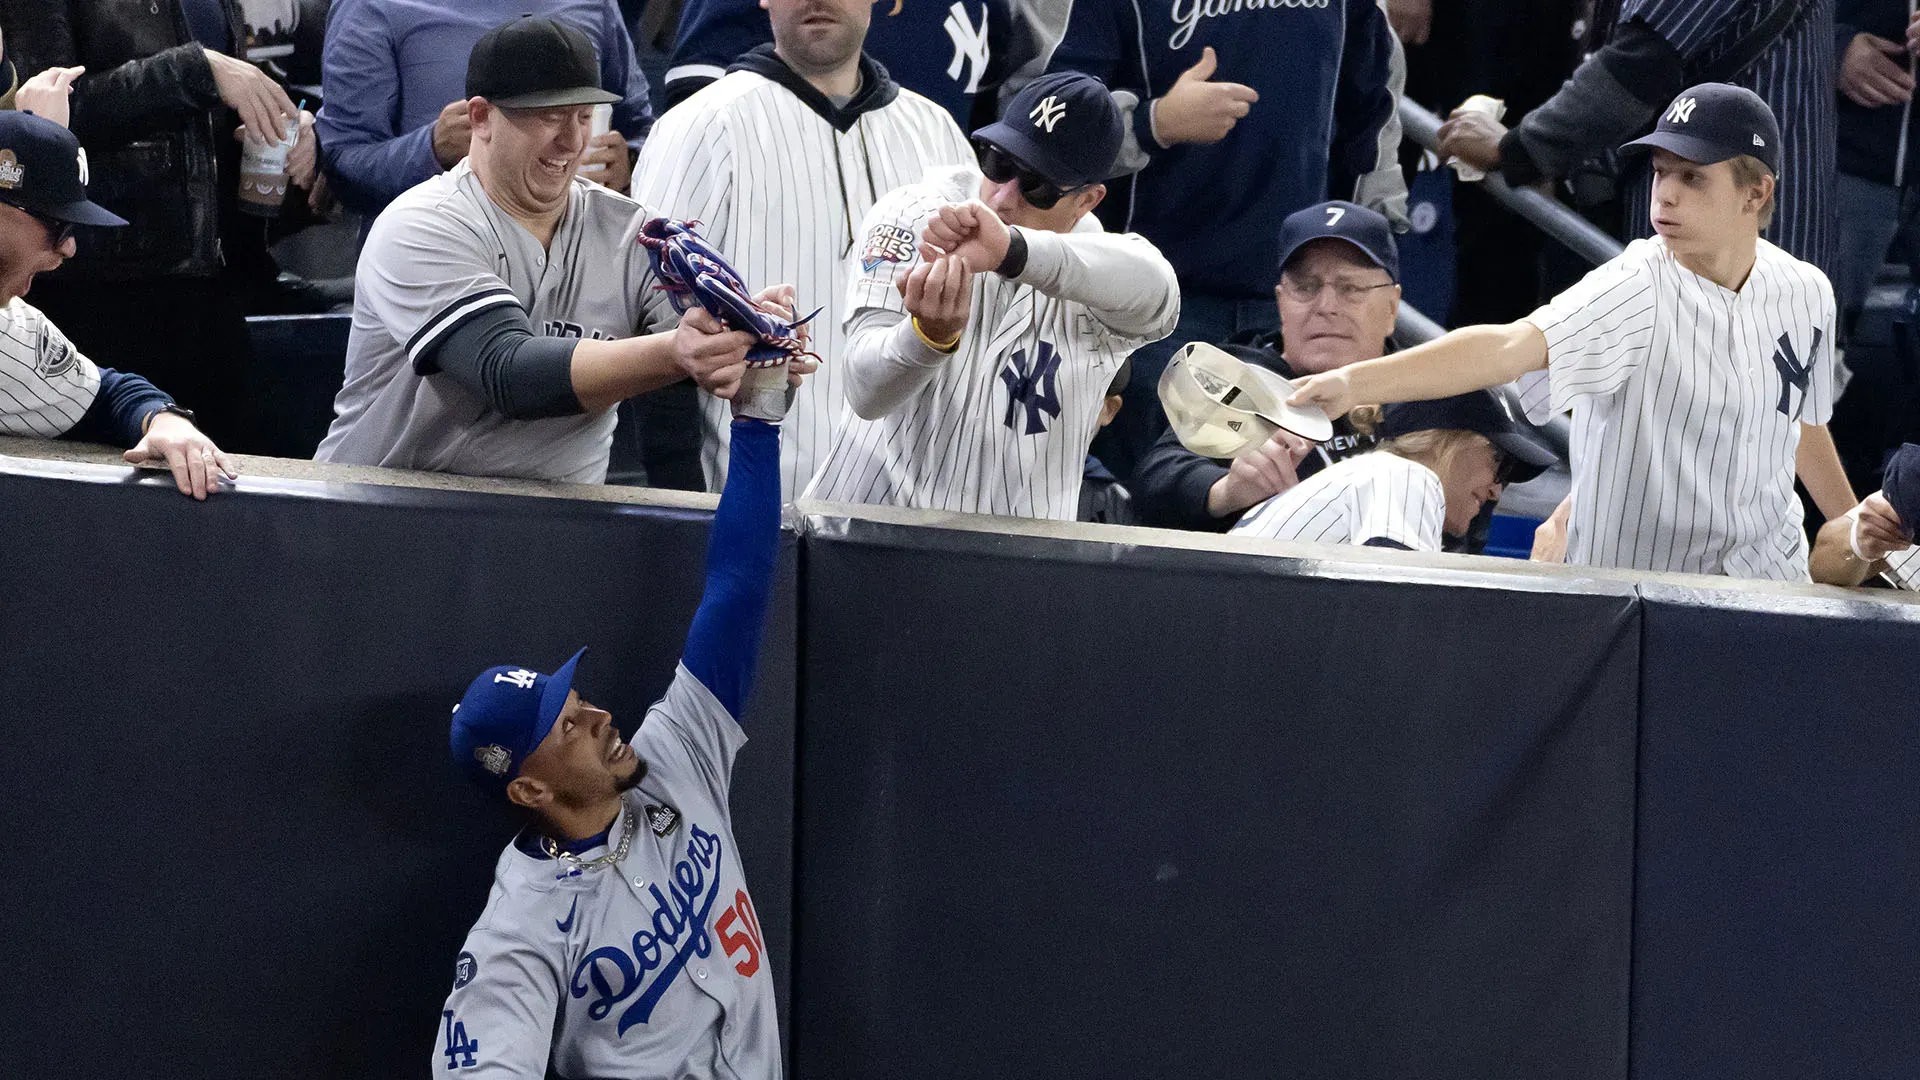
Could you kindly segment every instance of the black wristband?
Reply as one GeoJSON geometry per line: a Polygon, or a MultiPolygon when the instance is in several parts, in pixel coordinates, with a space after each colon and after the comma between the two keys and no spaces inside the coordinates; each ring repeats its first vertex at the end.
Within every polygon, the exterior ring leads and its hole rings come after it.
{"type": "Polygon", "coordinates": [[[1025,269],[1029,254],[1028,246],[1020,228],[1009,226],[1009,241],[1006,255],[994,272],[1005,279],[1017,278],[1025,269]]]}

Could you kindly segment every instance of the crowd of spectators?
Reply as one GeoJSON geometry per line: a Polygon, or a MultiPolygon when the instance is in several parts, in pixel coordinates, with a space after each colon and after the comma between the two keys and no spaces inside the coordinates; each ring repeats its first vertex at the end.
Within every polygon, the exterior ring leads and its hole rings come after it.
{"type": "MultiPolygon", "coordinates": [[[[1913,74],[1920,24],[1899,0],[1572,0],[1520,5],[1478,0],[1335,0],[1323,5],[963,0],[946,8],[839,0],[690,0],[682,6],[582,0],[153,0],[0,0],[0,103],[72,130],[88,197],[129,223],[123,228],[57,219],[33,253],[31,308],[83,355],[138,372],[191,406],[195,433],[226,451],[263,450],[260,384],[274,369],[251,354],[246,317],[288,308],[274,244],[316,224],[368,244],[396,200],[462,176],[551,255],[572,195],[524,206],[487,179],[486,123],[497,131],[545,108],[552,138],[506,159],[533,171],[556,163],[653,213],[697,221],[754,286],[790,286],[826,363],[789,417],[783,487],[794,498],[814,477],[852,416],[834,359],[846,346],[848,289],[875,238],[857,228],[885,195],[938,169],[982,169],[994,148],[979,139],[1024,85],[1048,70],[1087,73],[1105,83],[1122,136],[1085,226],[1142,238],[1170,263],[1179,283],[1177,326],[1134,350],[1111,390],[1121,407],[1103,412],[1083,474],[1129,493],[1099,517],[1219,532],[1332,463],[1374,448],[1373,430],[1341,421],[1333,440],[1316,446],[1284,431],[1238,460],[1209,460],[1184,448],[1158,403],[1159,378],[1176,347],[1205,340],[1287,378],[1327,372],[1391,352],[1404,281],[1393,235],[1411,229],[1397,103],[1403,94],[1445,114],[1437,156],[1556,193],[1627,239],[1648,234],[1648,177],[1641,160],[1614,156],[1683,86],[1720,80],[1752,87],[1781,120],[1777,206],[1765,237],[1832,276],[1842,340],[1854,332],[1883,262],[1916,263],[1913,74]],[[588,41],[605,110],[574,101],[494,109],[471,83],[471,55],[484,34],[525,14],[553,20],[588,41]],[[286,196],[264,209],[241,174],[281,142],[286,196]],[[1299,212],[1331,205],[1365,231],[1288,234],[1299,212]],[[1474,92],[1505,99],[1506,120],[1454,106],[1474,92]]],[[[557,317],[479,329],[449,319],[432,355],[396,339],[403,362],[379,378],[424,383],[409,399],[483,410],[480,428],[584,414],[621,475],[716,491],[724,478],[728,358],[661,346],[663,368],[580,393],[598,345],[652,335],[686,338],[685,326],[637,298],[606,327],[557,317]],[[622,469],[614,426],[635,439],[634,469],[622,469]]],[[[1455,302],[1448,323],[1515,320],[1557,292],[1554,245],[1469,183],[1453,183],[1455,302]]],[[[370,455],[379,464],[576,479],[606,476],[608,458],[596,449],[585,466],[551,471],[476,454],[370,455]]],[[[403,283],[387,253],[358,265],[354,335],[365,350],[403,283]]],[[[435,296],[528,289],[501,270],[447,265],[435,296]]],[[[1033,207],[1074,189],[1048,184],[1045,163],[1001,155],[1009,186],[1033,207]]],[[[423,310],[409,333],[432,331],[446,310],[423,310]]],[[[1007,392],[1052,393],[1028,371],[1007,392]]],[[[591,201],[611,223],[632,203],[591,201]]],[[[597,287],[633,280],[607,265],[597,287]]],[[[1884,499],[1851,520],[1882,521],[1884,499]]]]}

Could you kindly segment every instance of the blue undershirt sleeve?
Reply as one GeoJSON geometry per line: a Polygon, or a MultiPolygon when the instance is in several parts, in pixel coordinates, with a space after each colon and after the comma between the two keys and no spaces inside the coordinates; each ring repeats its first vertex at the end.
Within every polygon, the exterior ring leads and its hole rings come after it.
{"type": "Polygon", "coordinates": [[[769,600],[779,541],[781,496],[779,428],[761,421],[737,418],[732,425],[728,478],[713,523],[708,552],[706,589],[688,635],[683,663],[737,721],[752,685],[769,600]]]}
{"type": "Polygon", "coordinates": [[[130,448],[138,444],[144,435],[143,426],[147,416],[175,402],[142,376],[102,367],[100,371],[100,388],[94,400],[80,420],[61,437],[71,440],[104,443],[130,448]]]}

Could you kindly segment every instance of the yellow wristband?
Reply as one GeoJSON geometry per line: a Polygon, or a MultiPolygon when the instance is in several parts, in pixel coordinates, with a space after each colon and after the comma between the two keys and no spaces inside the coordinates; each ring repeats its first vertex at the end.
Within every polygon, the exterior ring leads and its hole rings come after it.
{"type": "Polygon", "coordinates": [[[911,318],[911,325],[914,332],[919,339],[930,348],[936,351],[944,353],[952,353],[956,351],[964,332],[956,333],[950,340],[943,342],[934,340],[927,334],[916,316],[911,318]]]}

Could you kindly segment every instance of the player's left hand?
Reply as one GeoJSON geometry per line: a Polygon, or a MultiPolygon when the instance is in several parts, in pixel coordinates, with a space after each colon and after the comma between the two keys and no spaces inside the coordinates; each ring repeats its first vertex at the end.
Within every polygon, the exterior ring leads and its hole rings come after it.
{"type": "Polygon", "coordinates": [[[610,132],[590,139],[587,145],[588,151],[580,161],[580,167],[597,164],[604,165],[604,170],[579,172],[581,176],[624,194],[628,191],[632,176],[632,156],[623,135],[617,131],[610,132]]]}
{"type": "Polygon", "coordinates": [[[14,108],[23,111],[28,111],[66,127],[69,123],[72,82],[87,71],[84,66],[49,68],[28,79],[17,88],[14,108]]]}
{"type": "Polygon", "coordinates": [[[945,206],[933,212],[927,221],[921,255],[929,263],[941,254],[956,256],[964,261],[968,270],[975,274],[991,272],[1005,261],[1011,238],[1008,227],[992,209],[976,199],[964,203],[945,206]]]}
{"type": "Polygon", "coordinates": [[[1479,112],[1456,109],[1451,116],[1438,130],[1438,154],[1444,160],[1451,157],[1483,171],[1495,171],[1501,167],[1500,141],[1508,132],[1507,126],[1479,112]]]}
{"type": "Polygon", "coordinates": [[[149,418],[147,430],[142,440],[122,456],[128,464],[164,464],[172,471],[178,491],[199,500],[216,491],[222,479],[230,481],[238,478],[237,465],[191,422],[175,413],[156,412],[149,418]]]}

